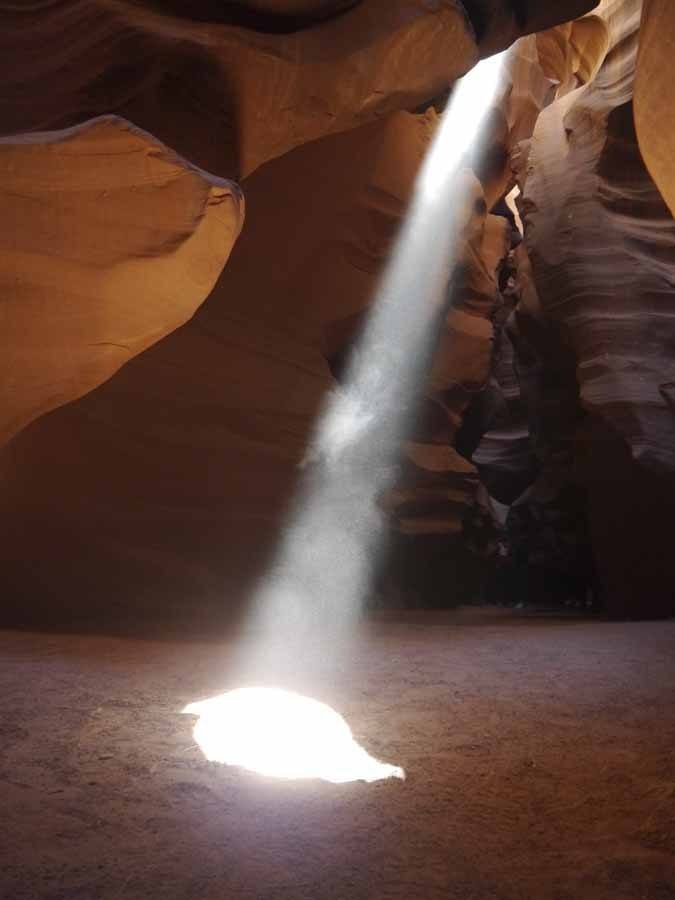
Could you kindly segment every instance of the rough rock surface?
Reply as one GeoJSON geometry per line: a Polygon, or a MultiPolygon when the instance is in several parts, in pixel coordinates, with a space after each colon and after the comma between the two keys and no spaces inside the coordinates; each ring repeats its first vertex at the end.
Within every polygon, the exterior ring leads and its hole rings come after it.
{"type": "Polygon", "coordinates": [[[0,140],[0,194],[4,219],[0,231],[0,294],[2,298],[2,352],[0,356],[0,444],[41,414],[86,394],[113,374],[125,362],[185,322],[209,294],[241,229],[244,212],[243,196],[235,185],[194,168],[147,134],[119,118],[107,117],[67,130],[0,140]]]}

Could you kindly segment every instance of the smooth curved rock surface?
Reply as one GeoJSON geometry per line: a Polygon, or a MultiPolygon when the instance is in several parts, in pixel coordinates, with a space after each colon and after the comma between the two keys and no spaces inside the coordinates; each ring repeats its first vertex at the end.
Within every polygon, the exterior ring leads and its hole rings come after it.
{"type": "Polygon", "coordinates": [[[464,5],[450,0],[325,0],[264,0],[236,4],[205,0],[59,0],[53,4],[30,0],[20,5],[0,2],[0,74],[4,86],[0,104],[0,128],[4,134],[67,126],[95,115],[113,112],[130,119],[203,168],[239,180],[266,161],[323,135],[350,129],[399,109],[414,109],[440,94],[479,59],[476,34],[480,35],[482,55],[507,46],[520,36],[573,18],[593,7],[593,0],[569,0],[555,5],[533,0],[515,6],[505,0],[468,0],[464,5]]]}
{"type": "Polygon", "coordinates": [[[130,119],[206,170],[239,180],[268,160],[321,136],[350,129],[401,108],[413,109],[446,88],[476,62],[478,53],[463,9],[450,1],[429,3],[422,0],[366,0],[325,21],[292,33],[268,33],[211,21],[193,21],[159,12],[154,6],[124,0],[62,0],[56,3],[1,4],[0,62],[3,90],[0,102],[0,126],[5,134],[66,125],[111,110],[130,119]]]}
{"type": "Polygon", "coordinates": [[[8,445],[1,461],[0,524],[6,597],[20,609],[44,604],[44,614],[105,609],[114,616],[118,607],[165,610],[211,599],[221,609],[235,608],[248,577],[261,574],[265,553],[274,545],[314,421],[333,382],[326,361],[326,336],[336,321],[365,310],[409,198],[414,178],[435,125],[435,117],[399,113],[380,122],[310,144],[264,166],[242,185],[247,197],[247,224],[210,298],[191,321],[136,358],[99,389],[33,424],[8,445]]]}
{"type": "MultiPolygon", "coordinates": [[[[0,117],[7,132],[63,127],[109,110],[122,113],[210,171],[246,178],[251,218],[209,300],[192,320],[130,362],[93,393],[38,420],[12,441],[1,458],[0,541],[3,547],[3,586],[13,602],[44,603],[45,607],[168,607],[206,598],[232,606],[244,579],[259,570],[279,528],[314,421],[335,373],[365,314],[436,116],[387,113],[441,96],[472,63],[524,33],[592,9],[592,2],[557,4],[479,0],[448,2],[256,0],[235,7],[215,0],[68,0],[1,3],[0,71],[4,79],[0,117]]],[[[669,111],[659,120],[669,70],[669,8],[658,0],[646,2],[634,117],[653,183],[638,152],[631,105],[640,12],[639,0],[604,0],[589,16],[522,39],[511,63],[511,85],[494,113],[488,154],[468,160],[481,184],[464,251],[464,280],[443,324],[418,429],[404,448],[404,480],[384,502],[406,539],[428,541],[440,559],[454,552],[470,520],[493,508],[519,557],[564,576],[589,569],[588,528],[610,612],[640,615],[672,611],[671,535],[675,529],[675,401],[672,218],[656,187],[673,207],[669,111]],[[525,193],[521,202],[533,272],[523,249],[519,264],[521,299],[506,325],[495,272],[506,249],[505,222],[485,215],[514,184],[513,164],[525,193]]],[[[28,191],[10,189],[10,297],[36,289],[9,330],[17,348],[26,337],[25,375],[7,380],[15,397],[26,391],[28,413],[11,413],[9,430],[107,379],[121,361],[190,317],[215,279],[241,224],[238,192],[191,167],[131,126],[117,126],[150,142],[142,166],[166,165],[161,228],[138,234],[154,213],[145,188],[115,198],[134,220],[116,231],[105,217],[114,205],[44,185],[82,185],[62,144],[44,149],[28,191]],[[58,328],[34,310],[68,284],[77,308],[61,303],[58,328]],[[81,320],[81,296],[105,300],[112,289],[127,305],[81,320]],[[228,240],[214,248],[211,191],[221,190],[216,208],[227,206],[228,240]],[[58,353],[46,350],[45,332],[59,338],[58,353]],[[21,253],[32,262],[13,277],[21,253]]],[[[22,138],[0,146],[20,144],[17,159],[24,167],[40,142],[22,138]]],[[[114,186],[134,155],[124,152],[105,172],[114,186]]]]}
{"type": "Polygon", "coordinates": [[[671,211],[675,214],[675,106],[671,100],[675,76],[675,5],[667,0],[644,0],[635,88],[634,107],[637,134],[641,152],[649,171],[659,188],[671,211]]]}
{"type": "Polygon", "coordinates": [[[115,373],[126,362],[189,319],[213,287],[243,224],[243,197],[235,185],[194,168],[145,132],[116,117],[105,117],[69,130],[0,140],[0,194],[4,218],[0,230],[0,293],[2,297],[2,328],[0,334],[0,444],[43,413],[86,394],[115,373]]]}
{"type": "Polygon", "coordinates": [[[576,376],[568,376],[568,392],[579,391],[579,411],[575,418],[571,406],[567,428],[559,429],[560,453],[552,443],[548,458],[559,461],[556,490],[564,492],[567,485],[581,484],[587,493],[593,546],[608,608],[618,614],[665,614],[673,608],[672,574],[666,544],[675,527],[675,418],[667,399],[667,385],[675,380],[675,223],[640,157],[633,121],[632,98],[640,18],[639,2],[605,2],[601,10],[608,27],[610,52],[592,83],[568,94],[541,112],[531,144],[523,192],[522,211],[536,286],[546,320],[576,361],[576,376]]]}
{"type": "Polygon", "coordinates": [[[581,85],[588,84],[595,77],[604,61],[609,48],[609,36],[608,27],[604,19],[597,15],[591,15],[555,28],[537,35],[535,39],[539,64],[544,75],[558,86],[557,93],[558,97],[581,85]]]}
{"type": "Polygon", "coordinates": [[[657,247],[662,258],[675,243],[675,225],[641,161],[632,124],[631,97],[640,10],[636,8],[627,32],[621,32],[621,59],[615,56],[588,90],[570,94],[541,113],[532,143],[528,175],[523,196],[527,242],[535,272],[539,294],[549,314],[564,325],[569,339],[579,349],[579,374],[582,403],[587,410],[600,413],[609,404],[612,422],[633,448],[633,455],[647,464],[675,471],[675,424],[659,390],[659,382],[673,380],[672,346],[668,333],[675,316],[671,301],[673,278],[667,267],[652,264],[657,247]],[[651,339],[636,346],[636,329],[651,339]]]}
{"type": "Polygon", "coordinates": [[[581,19],[521,38],[510,51],[506,65],[507,76],[503,92],[494,105],[485,143],[470,153],[470,165],[482,183],[488,208],[492,209],[515,185],[511,156],[519,145],[531,138],[539,114],[548,103],[581,85],[592,81],[604,60],[609,47],[609,37],[606,22],[600,15],[588,15],[581,19]]]}

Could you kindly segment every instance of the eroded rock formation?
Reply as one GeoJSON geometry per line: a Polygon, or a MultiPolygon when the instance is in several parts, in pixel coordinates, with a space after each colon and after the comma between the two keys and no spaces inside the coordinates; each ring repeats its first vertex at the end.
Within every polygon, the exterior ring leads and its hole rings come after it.
{"type": "Polygon", "coordinates": [[[5,478],[0,504],[7,578],[12,582],[11,595],[77,606],[94,591],[102,603],[165,607],[211,596],[222,607],[224,593],[234,605],[242,582],[257,571],[279,528],[313,424],[333,381],[326,360],[343,320],[364,312],[403,212],[436,120],[434,112],[421,117],[401,112],[380,122],[312,143],[264,166],[242,185],[247,201],[247,224],[208,301],[189,323],[131,362],[98,390],[35,423],[16,439],[5,454],[5,478]],[[39,569],[33,565],[36,552],[44,562],[39,569]]]}
{"type": "MultiPolygon", "coordinates": [[[[673,379],[673,219],[641,158],[633,122],[633,92],[639,42],[641,3],[605,2],[590,17],[520,41],[511,65],[512,87],[501,106],[501,124],[493,130],[492,160],[513,160],[523,193],[520,204],[527,242],[514,253],[515,292],[500,309],[498,297],[493,308],[495,351],[488,380],[486,371],[476,398],[462,416],[460,430],[447,438],[475,465],[482,489],[466,492],[463,516],[422,514],[421,528],[440,531],[443,525],[497,559],[496,578],[484,588],[493,599],[507,594],[512,602],[531,599],[598,605],[616,615],[667,615],[675,606],[674,579],[666,550],[675,526],[673,379]],[[488,511],[496,527],[486,541],[475,528],[488,511]]],[[[510,187],[507,164],[482,171],[492,198],[510,187]]]]}
{"type": "MultiPolygon", "coordinates": [[[[268,0],[234,4],[203,0],[60,0],[0,5],[3,141],[0,152],[10,225],[1,242],[7,282],[6,436],[51,409],[12,440],[2,455],[0,494],[3,591],[14,610],[42,605],[44,612],[185,608],[208,599],[234,606],[274,543],[312,426],[365,315],[433,130],[449,85],[480,58],[521,38],[510,64],[510,86],[493,112],[488,151],[466,157],[473,202],[416,429],[404,447],[401,483],[383,503],[420,571],[429,557],[451,561],[465,543],[487,555],[501,551],[528,573],[547,573],[534,590],[540,600],[551,583],[602,594],[606,608],[619,614],[667,614],[675,607],[669,547],[673,526],[675,456],[673,282],[672,123],[662,101],[669,69],[669,4],[654,0],[636,0],[574,1],[562,4],[476,0],[431,3],[375,0],[268,0]],[[526,240],[521,246],[504,200],[518,178],[526,240]],[[248,223],[238,241],[244,207],[237,187],[217,177],[243,178],[248,223]]],[[[480,586],[458,582],[453,567],[433,570],[433,591],[454,600],[471,599],[480,586]]]]}
{"type": "Polygon", "coordinates": [[[605,608],[618,614],[667,614],[673,608],[673,575],[664,561],[675,522],[674,466],[675,422],[668,400],[668,384],[673,382],[673,272],[675,224],[641,157],[634,128],[632,103],[641,10],[640,3],[604,2],[594,16],[604,27],[587,46],[594,48],[589,81],[579,88],[571,51],[553,54],[551,35],[537,37],[542,72],[559,83],[558,98],[540,113],[531,142],[520,146],[516,158],[523,195],[521,205],[532,272],[526,259],[521,260],[521,286],[525,292],[515,314],[512,328],[521,390],[526,390],[531,436],[540,472],[530,488],[513,505],[509,519],[513,552],[522,556],[530,569],[548,570],[554,580],[577,579],[575,590],[601,593],[605,608]]]}
{"type": "Polygon", "coordinates": [[[675,303],[673,269],[675,258],[675,224],[640,155],[633,123],[632,99],[641,12],[639,3],[605,3],[601,11],[609,28],[609,52],[592,84],[557,101],[540,115],[530,151],[523,201],[527,242],[543,309],[574,356],[582,417],[567,434],[574,442],[572,480],[583,486],[588,496],[592,543],[608,608],[629,613],[641,591],[640,612],[667,612],[673,596],[673,576],[663,565],[675,521],[675,495],[671,478],[675,469],[675,421],[663,387],[675,380],[675,303]]]}
{"type": "Polygon", "coordinates": [[[2,444],[34,418],[83,395],[108,378],[128,360],[185,322],[209,294],[243,225],[244,199],[236,185],[198,170],[128,122],[108,116],[69,130],[0,140],[0,192],[4,221],[0,234],[0,283],[3,351],[0,357],[0,440],[2,444]]]}
{"type": "Polygon", "coordinates": [[[112,111],[148,130],[191,161],[215,173],[237,179],[244,178],[264,162],[323,135],[347,130],[399,109],[411,109],[440,92],[475,63],[479,55],[464,10],[455,3],[377,0],[346,4],[204,4],[199,16],[200,4],[92,0],[62,0],[56,3],[3,4],[0,8],[4,25],[0,42],[4,88],[0,109],[0,128],[7,134],[63,125],[112,111]],[[274,29],[266,17],[287,10],[309,16],[285,29],[274,29]],[[245,20],[238,21],[243,6],[259,12],[259,22],[245,20]]]}
{"type": "Polygon", "coordinates": [[[667,0],[644,0],[634,101],[634,109],[639,147],[648,169],[673,213],[675,213],[675,157],[673,153],[673,142],[675,138],[675,106],[669,101],[675,76],[675,7],[667,0]]]}

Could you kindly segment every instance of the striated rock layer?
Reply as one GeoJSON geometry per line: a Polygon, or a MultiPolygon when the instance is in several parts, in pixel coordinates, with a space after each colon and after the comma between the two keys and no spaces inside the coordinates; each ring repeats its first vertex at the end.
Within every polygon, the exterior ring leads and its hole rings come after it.
{"type": "MultiPolygon", "coordinates": [[[[17,608],[25,601],[55,610],[189,607],[196,599],[234,606],[275,541],[313,423],[362,322],[436,122],[435,113],[392,112],[423,107],[477,60],[525,33],[591,10],[593,2],[546,3],[299,0],[240,3],[111,0],[4,3],[0,0],[1,123],[4,133],[37,132],[0,143],[7,228],[0,238],[5,283],[4,433],[7,437],[47,411],[12,440],[0,457],[0,539],[3,549],[3,590],[17,608]],[[238,189],[194,166],[244,180],[249,221],[221,273],[241,226],[244,207],[238,189]],[[63,129],[110,111],[131,120],[109,117],[63,129]]],[[[474,187],[463,246],[416,430],[403,449],[402,483],[383,501],[401,535],[415,542],[414,566],[430,555],[449,560],[463,539],[486,544],[476,523],[489,512],[523,564],[595,586],[591,545],[606,606],[618,614],[665,614],[675,608],[669,546],[674,524],[675,402],[673,277],[672,162],[669,113],[659,118],[669,66],[668,5],[646,0],[639,59],[640,2],[604,0],[591,16],[523,39],[511,63],[511,84],[493,115],[488,152],[466,157],[474,187]],[[502,200],[514,184],[513,164],[520,180],[527,247],[518,247],[502,200]]]]}
{"type": "MultiPolygon", "coordinates": [[[[370,0],[348,5],[323,4],[323,20],[314,23],[312,14],[292,31],[266,28],[264,4],[259,23],[223,14],[237,4],[206,4],[206,14],[197,15],[200,4],[116,0],[67,0],[46,4],[29,0],[27,4],[0,3],[0,73],[4,84],[0,104],[0,127],[5,134],[72,124],[99,113],[115,112],[137,123],[201,167],[235,179],[246,177],[262,163],[323,135],[350,129],[399,109],[415,107],[441,91],[476,62],[479,53],[463,8],[452,2],[427,3],[422,0],[370,0]]],[[[295,5],[298,12],[320,12],[316,4],[295,5]]],[[[267,14],[283,7],[293,10],[293,4],[267,4],[267,14]]]]}
{"type": "Polygon", "coordinates": [[[41,414],[90,392],[134,356],[185,322],[209,294],[241,229],[244,211],[243,197],[235,185],[196,169],[145,133],[121,119],[108,116],[69,130],[0,140],[0,194],[4,218],[0,234],[0,294],[2,298],[2,353],[0,357],[0,445],[41,414]]]}
{"type": "Polygon", "coordinates": [[[507,46],[521,34],[570,19],[591,8],[594,0],[566,0],[551,11],[543,0],[519,5],[517,14],[508,0],[470,0],[463,4],[449,0],[331,0],[327,2],[216,2],[212,0],[59,0],[50,3],[28,0],[21,4],[0,2],[0,62],[3,90],[0,100],[0,127],[5,134],[70,125],[97,114],[116,112],[146,129],[200,166],[235,179],[247,176],[262,163],[308,141],[362,124],[399,109],[412,109],[440,93],[475,63],[480,53],[507,46]]]}
{"type": "Polygon", "coordinates": [[[473,396],[483,388],[488,379],[491,365],[493,332],[492,318],[497,300],[496,269],[506,252],[506,222],[501,217],[487,216],[479,183],[472,177],[474,191],[468,197],[471,213],[466,230],[466,242],[460,250],[461,272],[451,286],[448,307],[439,327],[437,342],[424,392],[419,420],[403,450],[403,470],[401,483],[388,502],[398,528],[404,535],[455,534],[461,531],[467,507],[472,506],[478,483],[478,476],[473,466],[454,449],[456,435],[473,396]]]}
{"type": "MultiPolygon", "coordinates": [[[[665,614],[674,608],[674,581],[668,548],[675,523],[675,420],[667,391],[675,379],[675,223],[640,155],[633,120],[632,99],[641,8],[638,2],[604,2],[600,11],[608,27],[608,55],[591,84],[563,96],[541,113],[534,133],[523,179],[522,211],[536,288],[546,320],[575,361],[575,381],[568,380],[568,393],[578,390],[578,411],[556,421],[558,438],[551,440],[545,456],[557,464],[558,493],[575,484],[583,487],[587,495],[592,544],[606,606],[618,614],[665,614]]],[[[550,390],[542,400],[550,404],[550,390]]]]}

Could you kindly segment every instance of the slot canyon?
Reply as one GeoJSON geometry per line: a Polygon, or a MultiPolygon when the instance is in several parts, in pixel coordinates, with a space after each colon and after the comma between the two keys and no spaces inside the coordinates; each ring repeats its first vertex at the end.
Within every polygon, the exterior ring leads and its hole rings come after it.
{"type": "Polygon", "coordinates": [[[675,4],[662,0],[0,0],[0,560],[0,900],[675,900],[675,4]],[[473,103],[479,128],[452,117],[454,101],[499,57],[499,84],[473,103]],[[426,209],[428,230],[399,276],[406,319],[382,315],[426,209]],[[439,218],[441,182],[424,181],[425,164],[448,158],[448,216],[439,218]],[[234,752],[212,744],[238,732],[266,747],[262,768],[241,760],[249,746],[241,737],[234,752]],[[358,773],[333,778],[325,765],[343,740],[358,773]],[[350,614],[338,629],[335,615],[348,593],[350,614]],[[235,689],[273,687],[269,709],[262,694],[235,689]],[[431,258],[444,278],[434,295],[431,258]]]}

